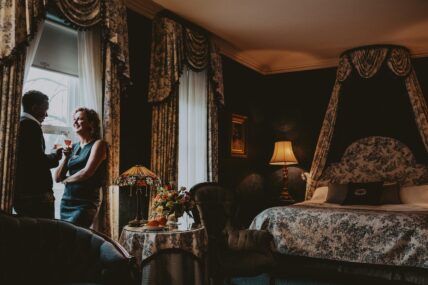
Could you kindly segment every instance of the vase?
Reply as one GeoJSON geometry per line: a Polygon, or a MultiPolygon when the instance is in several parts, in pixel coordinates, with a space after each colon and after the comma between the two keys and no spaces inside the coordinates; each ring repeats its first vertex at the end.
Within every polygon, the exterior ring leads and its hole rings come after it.
{"type": "Polygon", "coordinates": [[[177,223],[177,218],[176,218],[174,213],[173,213],[167,216],[167,225],[170,231],[171,230],[176,230],[178,226],[177,223]]]}
{"type": "Polygon", "coordinates": [[[177,216],[176,218],[175,213],[173,213],[167,216],[167,220],[168,222],[172,222],[176,223],[177,221],[177,216]]]}

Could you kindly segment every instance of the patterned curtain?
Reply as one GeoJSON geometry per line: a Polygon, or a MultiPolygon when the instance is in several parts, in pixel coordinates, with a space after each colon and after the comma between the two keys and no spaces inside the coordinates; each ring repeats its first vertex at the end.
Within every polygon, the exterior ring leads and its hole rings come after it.
{"type": "Polygon", "coordinates": [[[0,65],[0,108],[1,112],[0,119],[0,148],[0,209],[7,212],[12,212],[12,199],[13,193],[16,162],[15,155],[16,151],[17,139],[21,101],[25,63],[25,53],[21,53],[20,55],[16,55],[9,63],[0,65]]]}
{"type": "Polygon", "coordinates": [[[151,170],[158,175],[163,183],[173,182],[177,182],[177,175],[178,159],[177,155],[178,151],[178,87],[174,93],[160,103],[154,103],[152,107],[152,131],[151,160],[151,170]]]}
{"type": "MultiPolygon", "coordinates": [[[[109,145],[108,181],[108,185],[112,184],[112,179],[119,174],[119,163],[120,107],[120,97],[129,79],[128,46],[128,37],[126,15],[126,8],[123,0],[49,0],[26,1],[26,5],[21,1],[8,0],[0,2],[0,36],[4,43],[0,47],[0,64],[2,80],[1,98],[2,98],[0,125],[5,127],[4,140],[1,145],[0,154],[4,162],[9,161],[9,172],[5,172],[1,164],[0,173],[3,174],[0,187],[1,207],[6,210],[11,210],[12,182],[8,179],[14,176],[14,169],[15,151],[11,146],[16,145],[17,127],[19,123],[20,101],[22,90],[22,75],[25,56],[25,47],[34,35],[37,22],[43,18],[48,4],[56,5],[66,18],[75,25],[82,28],[89,28],[101,22],[103,30],[103,63],[104,84],[103,113],[103,120],[105,135],[105,139],[109,145]]],[[[99,212],[98,230],[111,236],[110,215],[110,193],[105,186],[103,190],[103,203],[99,212]]]]}
{"type": "Polygon", "coordinates": [[[43,17],[45,13],[45,3],[42,1],[29,1],[26,6],[22,1],[8,0],[2,0],[0,3],[0,37],[1,41],[0,48],[0,128],[1,128],[0,141],[0,209],[8,212],[12,212],[12,202],[16,162],[16,149],[23,81],[26,47],[30,39],[34,37],[37,29],[37,25],[43,17]]]}
{"type": "Polygon", "coordinates": [[[208,154],[207,160],[208,164],[207,171],[208,171],[207,175],[208,181],[217,182],[218,180],[218,134],[219,136],[218,127],[218,107],[219,109],[218,103],[215,99],[214,93],[211,85],[208,85],[208,110],[207,114],[208,118],[207,123],[208,121],[208,141],[207,156],[208,154]]]}
{"type": "Polygon", "coordinates": [[[128,47],[128,33],[126,13],[126,8],[123,0],[107,0],[103,2],[106,7],[101,7],[105,12],[103,21],[104,31],[103,72],[104,76],[103,95],[103,118],[104,140],[109,144],[108,161],[107,186],[103,186],[103,201],[98,216],[97,230],[112,236],[113,238],[118,239],[118,227],[112,228],[111,225],[112,217],[117,215],[118,208],[111,208],[112,203],[110,187],[113,183],[114,179],[119,176],[120,158],[120,98],[124,93],[130,77],[128,47]]]}
{"type": "Polygon", "coordinates": [[[328,105],[326,114],[324,118],[312,163],[309,175],[307,178],[307,187],[305,199],[310,199],[317,186],[318,181],[324,169],[326,163],[335,125],[337,113],[337,109],[339,100],[339,95],[341,88],[342,82],[346,80],[352,71],[351,65],[347,57],[341,56],[337,72],[336,79],[331,98],[328,105]]]}
{"type": "Polygon", "coordinates": [[[422,139],[425,148],[428,153],[428,108],[414,70],[412,66],[409,52],[405,49],[396,47],[392,49],[387,63],[389,68],[398,76],[405,77],[405,81],[406,87],[415,116],[415,121],[422,139]]]}
{"type": "Polygon", "coordinates": [[[389,68],[398,76],[402,77],[405,81],[406,87],[415,117],[415,121],[417,126],[426,150],[428,151],[428,109],[414,70],[411,65],[411,61],[409,51],[405,48],[396,46],[376,47],[372,46],[350,51],[343,54],[340,59],[337,74],[336,81],[323,123],[311,167],[309,175],[307,179],[306,199],[310,199],[322,178],[323,172],[325,168],[336,120],[337,110],[339,99],[341,82],[345,81],[354,68],[362,78],[370,78],[375,75],[386,60],[389,68]]]}
{"type": "Polygon", "coordinates": [[[153,22],[150,74],[148,101],[153,103],[152,116],[152,169],[164,182],[173,181],[177,178],[178,144],[178,123],[177,114],[173,115],[169,113],[173,110],[178,113],[176,105],[179,79],[185,65],[195,71],[208,70],[209,83],[208,96],[208,120],[209,124],[207,128],[208,134],[208,178],[212,181],[216,181],[218,177],[218,133],[218,124],[217,111],[219,106],[224,104],[222,68],[221,58],[216,47],[210,37],[203,31],[188,27],[161,13],[156,16],[153,22]],[[171,118],[170,122],[164,118],[171,118]]]}

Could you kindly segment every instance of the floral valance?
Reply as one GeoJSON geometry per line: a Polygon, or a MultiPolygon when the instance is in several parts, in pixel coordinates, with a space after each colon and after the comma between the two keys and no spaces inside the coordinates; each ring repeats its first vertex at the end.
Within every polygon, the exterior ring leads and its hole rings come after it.
{"type": "Polygon", "coordinates": [[[149,102],[159,102],[164,100],[172,94],[179,82],[179,79],[185,65],[196,71],[200,71],[208,68],[211,84],[216,94],[217,103],[223,104],[224,100],[222,70],[221,58],[215,46],[208,33],[186,26],[163,14],[159,14],[153,21],[153,33],[150,72],[149,94],[148,97],[149,102]]]}
{"type": "Polygon", "coordinates": [[[411,63],[409,51],[403,47],[397,46],[370,46],[364,48],[354,49],[344,53],[340,59],[337,74],[337,79],[341,82],[347,79],[353,68],[357,71],[361,78],[372,78],[379,70],[386,60],[387,66],[398,76],[408,76],[411,70],[411,63]]]}
{"type": "Polygon", "coordinates": [[[102,18],[101,17],[101,0],[61,0],[57,2],[57,6],[66,17],[70,21],[75,24],[82,27],[90,27],[100,22],[102,18]]]}

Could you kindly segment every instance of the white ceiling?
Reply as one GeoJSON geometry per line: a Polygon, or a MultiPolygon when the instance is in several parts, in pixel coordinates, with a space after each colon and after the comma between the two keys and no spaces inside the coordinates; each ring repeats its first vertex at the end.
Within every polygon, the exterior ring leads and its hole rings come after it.
{"type": "Polygon", "coordinates": [[[428,0],[153,0],[159,5],[206,29],[219,37],[218,41],[222,52],[245,65],[265,74],[329,67],[337,65],[340,54],[347,49],[370,44],[398,44],[409,48],[413,56],[428,56],[428,0]]]}

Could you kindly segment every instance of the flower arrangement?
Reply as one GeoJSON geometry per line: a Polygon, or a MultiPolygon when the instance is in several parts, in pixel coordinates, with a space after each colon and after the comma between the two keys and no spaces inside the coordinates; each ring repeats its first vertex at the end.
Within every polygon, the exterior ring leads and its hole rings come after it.
{"type": "Polygon", "coordinates": [[[157,193],[152,202],[152,216],[162,216],[166,217],[174,213],[176,218],[181,217],[185,212],[192,217],[191,209],[193,208],[195,204],[186,188],[182,187],[178,190],[172,189],[171,185],[166,185],[166,186],[158,188],[157,193]]]}

